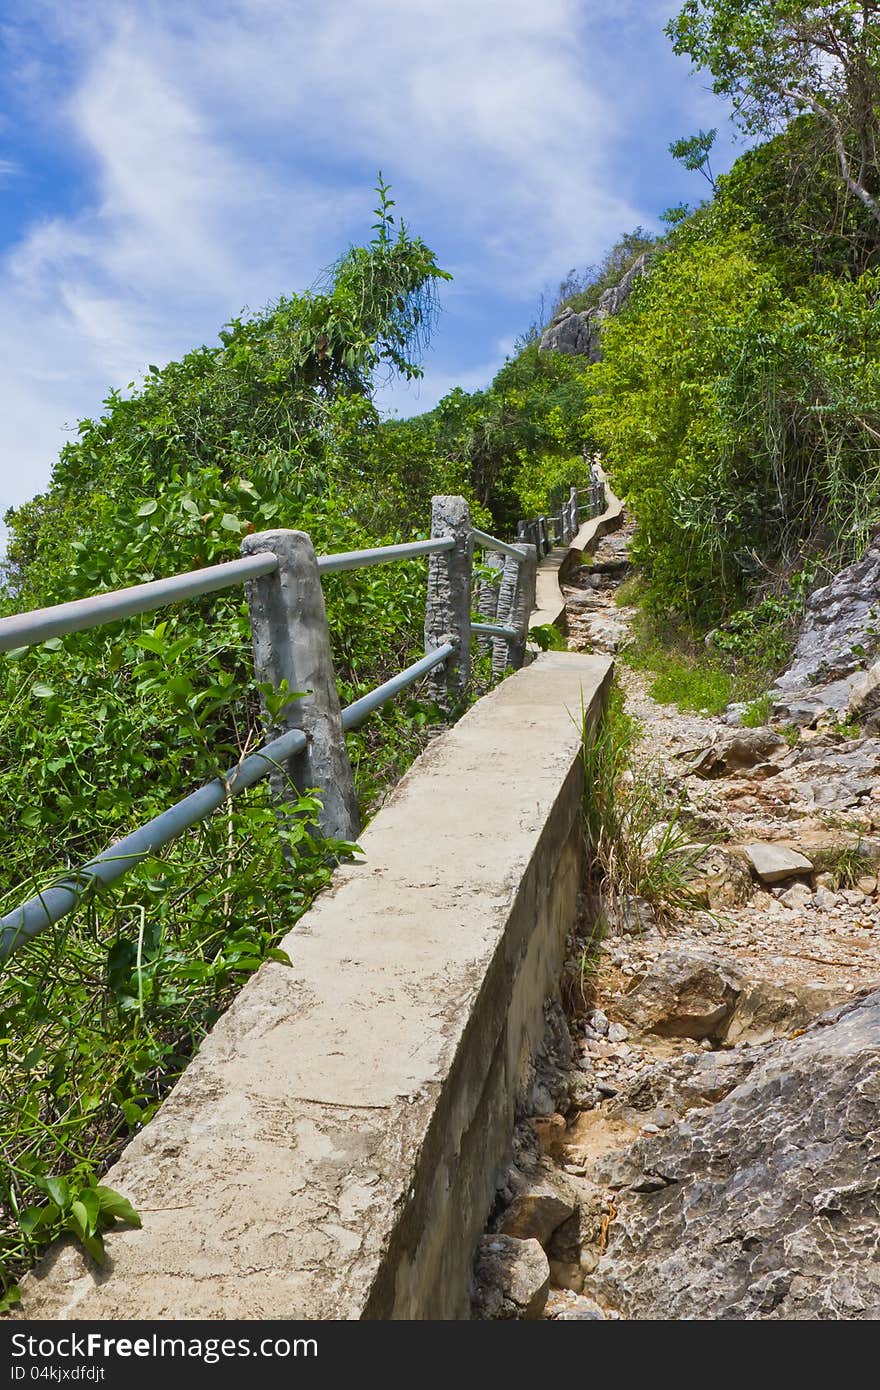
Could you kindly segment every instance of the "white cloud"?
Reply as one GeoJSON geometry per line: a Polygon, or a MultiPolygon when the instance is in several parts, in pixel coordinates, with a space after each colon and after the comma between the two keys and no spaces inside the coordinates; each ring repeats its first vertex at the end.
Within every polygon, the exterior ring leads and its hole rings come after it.
{"type": "MultiPolygon", "coordinates": [[[[224,318],[305,284],[369,225],[369,188],[381,166],[404,214],[458,276],[444,297],[443,352],[416,398],[402,387],[382,394],[403,412],[427,407],[452,384],[482,386],[505,355],[498,336],[527,327],[522,308],[545,282],[596,257],[619,232],[646,218],[615,169],[615,151],[649,110],[653,71],[632,69],[622,45],[647,22],[658,34],[663,17],[625,0],[596,0],[588,13],[574,0],[344,0],[230,0],[222,6],[164,0],[95,6],[69,0],[32,7],[36,22],[11,31],[12,70],[23,112],[56,154],[78,162],[75,208],[27,225],[0,263],[0,402],[6,439],[0,462],[0,504],[19,503],[45,483],[66,422],[96,409],[105,390],[213,335],[224,318]]],[[[693,109],[702,109],[704,94],[694,87],[693,109]]]]}

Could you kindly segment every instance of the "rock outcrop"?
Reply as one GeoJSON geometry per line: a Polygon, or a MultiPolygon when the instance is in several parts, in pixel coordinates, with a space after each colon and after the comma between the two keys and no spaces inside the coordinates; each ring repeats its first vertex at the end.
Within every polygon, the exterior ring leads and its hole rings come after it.
{"type": "Polygon", "coordinates": [[[880,991],[826,1014],[797,1039],[767,1044],[743,1081],[707,1111],[694,1110],[665,1131],[639,1139],[631,1147],[604,1160],[600,1177],[618,1192],[606,1251],[584,1292],[631,1319],[874,1319],[880,1317],[880,1266],[876,1261],[880,1188],[880,991]]]}
{"type": "Polygon", "coordinates": [[[828,585],[816,590],[810,597],[791,665],[777,680],[771,694],[776,715],[799,724],[811,724],[827,712],[843,717],[848,710],[854,689],[864,682],[863,669],[876,651],[880,634],[878,607],[880,600],[880,537],[876,537],[859,561],[845,568],[828,585]]]}
{"type": "Polygon", "coordinates": [[[601,359],[601,326],[606,317],[617,315],[628,301],[635,281],[647,272],[651,252],[644,252],[638,257],[616,285],[604,290],[596,306],[579,312],[565,306],[553,319],[540,340],[540,351],[553,350],[569,354],[586,355],[592,363],[601,359]]]}

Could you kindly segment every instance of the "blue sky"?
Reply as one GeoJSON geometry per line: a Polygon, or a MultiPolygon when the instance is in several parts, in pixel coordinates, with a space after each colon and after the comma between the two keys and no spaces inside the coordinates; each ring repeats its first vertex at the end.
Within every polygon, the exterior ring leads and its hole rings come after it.
{"type": "Polygon", "coordinates": [[[595,262],[620,233],[639,224],[657,230],[659,212],[676,201],[699,201],[705,184],[670,160],[668,142],[699,127],[720,126],[718,168],[725,169],[735,156],[724,108],[671,49],[662,31],[676,0],[309,0],[62,0],[1,0],[4,83],[0,98],[0,512],[45,487],[57,452],[77,418],[98,412],[103,395],[215,335],[227,318],[309,285],[349,245],[369,237],[376,171],[382,168],[402,214],[456,278],[442,291],[442,315],[419,387],[390,384],[379,393],[382,407],[408,415],[429,408],[452,386],[483,387],[534,317],[537,298],[573,268],[595,262]]]}

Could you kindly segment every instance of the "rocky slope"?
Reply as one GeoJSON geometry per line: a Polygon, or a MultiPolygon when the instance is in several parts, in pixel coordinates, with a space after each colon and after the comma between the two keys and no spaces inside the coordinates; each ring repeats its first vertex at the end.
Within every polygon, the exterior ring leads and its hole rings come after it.
{"type": "MultiPolygon", "coordinates": [[[[550,1008],[546,1056],[539,1058],[508,1168],[498,1178],[498,1201],[475,1268],[475,1316],[575,1319],[862,1319],[880,1316],[880,1276],[875,1255],[880,1219],[880,916],[875,866],[880,859],[880,739],[806,729],[792,748],[774,728],[747,730],[657,704],[647,695],[645,678],[620,663],[628,707],[642,723],[641,757],[664,776],[708,847],[696,882],[704,904],[661,926],[647,904],[632,899],[600,946],[594,976],[588,973],[596,906],[585,900],[581,925],[571,937],[566,1019],[550,1008]],[[849,888],[838,882],[844,864],[849,888]]],[[[567,606],[571,647],[615,651],[626,642],[631,614],[612,602],[627,565],[626,530],[605,540],[569,586],[567,606]]]]}
{"type": "Polygon", "coordinates": [[[559,351],[564,353],[587,356],[591,363],[601,360],[601,326],[605,319],[620,312],[628,300],[637,279],[647,273],[651,252],[645,252],[636,259],[617,284],[603,291],[596,306],[579,312],[567,306],[556,315],[542,335],[539,346],[541,351],[559,351]]]}

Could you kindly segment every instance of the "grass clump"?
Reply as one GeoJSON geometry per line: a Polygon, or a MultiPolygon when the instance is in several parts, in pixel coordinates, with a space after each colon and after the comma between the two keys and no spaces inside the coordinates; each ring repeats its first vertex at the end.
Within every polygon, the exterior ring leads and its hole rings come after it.
{"type": "Polygon", "coordinates": [[[695,905],[695,896],[690,884],[704,847],[694,842],[683,819],[683,798],[673,790],[659,767],[639,765],[634,756],[639,736],[639,724],[625,709],[623,693],[616,684],[611,691],[607,708],[593,736],[584,740],[584,824],[594,877],[605,910],[611,920],[620,922],[625,898],[642,898],[650,904],[659,920],[668,919],[676,910],[695,905]]]}
{"type": "Polygon", "coordinates": [[[743,727],[750,728],[757,728],[762,727],[768,723],[773,709],[773,699],[768,693],[750,702],[743,711],[741,722],[743,727]]]}

